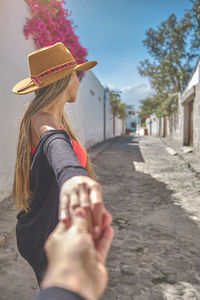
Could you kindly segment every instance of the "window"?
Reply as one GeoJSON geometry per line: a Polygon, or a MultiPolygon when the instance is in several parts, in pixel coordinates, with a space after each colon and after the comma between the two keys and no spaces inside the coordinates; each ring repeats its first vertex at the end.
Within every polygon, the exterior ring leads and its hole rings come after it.
{"type": "Polygon", "coordinates": [[[136,122],[131,122],[131,126],[132,128],[136,128],[136,122]]]}

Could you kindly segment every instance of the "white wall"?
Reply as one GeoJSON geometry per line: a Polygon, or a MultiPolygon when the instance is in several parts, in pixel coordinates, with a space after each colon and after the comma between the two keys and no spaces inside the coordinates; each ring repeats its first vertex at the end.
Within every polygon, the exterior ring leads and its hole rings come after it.
{"type": "Polygon", "coordinates": [[[123,123],[122,119],[121,119],[117,117],[115,119],[115,136],[118,136],[123,134],[123,123]]]}
{"type": "Polygon", "coordinates": [[[200,60],[193,75],[190,81],[189,82],[187,89],[188,90],[194,86],[195,85],[199,83],[200,79],[199,77],[200,73],[200,60]]]}
{"type": "MultiPolygon", "coordinates": [[[[104,87],[96,77],[92,70],[87,70],[81,82],[77,96],[77,99],[75,103],[66,103],[65,110],[76,133],[82,143],[86,146],[90,146],[103,140],[104,140],[104,87]]],[[[109,95],[107,92],[106,97],[106,138],[112,137],[112,133],[110,123],[110,112],[109,95]]]]}
{"type": "Polygon", "coordinates": [[[187,86],[182,95],[182,96],[194,86],[200,82],[200,57],[199,57],[194,70],[193,69],[193,73],[189,81],[187,86]]]}
{"type": "Polygon", "coordinates": [[[193,110],[193,143],[194,149],[200,153],[200,83],[196,85],[195,90],[195,96],[193,110]]]}
{"type": "Polygon", "coordinates": [[[112,108],[109,101],[110,96],[109,92],[107,92],[106,97],[107,101],[106,99],[106,139],[109,138],[113,137],[113,124],[112,119],[113,121],[112,112],[112,108]]]}
{"type": "Polygon", "coordinates": [[[138,123],[136,129],[136,136],[143,136],[144,134],[145,127],[142,127],[140,123],[138,123]]]}
{"type": "Polygon", "coordinates": [[[154,114],[150,115],[150,117],[146,119],[146,127],[148,130],[148,135],[158,136],[159,134],[159,119],[155,116],[157,115],[154,114]]]}
{"type": "Polygon", "coordinates": [[[170,137],[171,137],[183,143],[183,134],[184,122],[183,124],[184,116],[184,107],[181,103],[181,98],[179,94],[178,107],[178,111],[172,115],[168,117],[169,123],[169,133],[170,137]]]}
{"type": "Polygon", "coordinates": [[[25,18],[29,16],[29,10],[24,0],[10,1],[12,0],[0,1],[0,34],[2,43],[0,49],[0,67],[1,71],[0,76],[0,87],[1,91],[0,104],[0,118],[1,122],[0,131],[0,201],[9,196],[11,188],[15,159],[17,136],[19,117],[20,116],[24,106],[30,96],[22,96],[14,95],[11,90],[14,84],[23,79],[29,76],[27,60],[27,55],[31,52],[35,50],[34,43],[30,40],[25,40],[23,32],[23,27],[25,23],[25,18]]]}

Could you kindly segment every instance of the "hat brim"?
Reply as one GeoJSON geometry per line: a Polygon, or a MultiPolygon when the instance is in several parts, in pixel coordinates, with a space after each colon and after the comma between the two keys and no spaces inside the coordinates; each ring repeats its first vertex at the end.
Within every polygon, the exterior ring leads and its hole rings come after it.
{"type": "Polygon", "coordinates": [[[87,61],[87,62],[80,64],[77,65],[60,71],[45,77],[41,79],[42,85],[43,86],[39,87],[33,82],[32,81],[30,77],[27,78],[19,82],[12,88],[12,92],[16,94],[22,95],[27,94],[34,91],[39,90],[39,89],[49,85],[50,84],[54,83],[59,80],[67,76],[73,72],[74,71],[85,71],[90,69],[94,67],[97,63],[97,61],[87,61]]]}

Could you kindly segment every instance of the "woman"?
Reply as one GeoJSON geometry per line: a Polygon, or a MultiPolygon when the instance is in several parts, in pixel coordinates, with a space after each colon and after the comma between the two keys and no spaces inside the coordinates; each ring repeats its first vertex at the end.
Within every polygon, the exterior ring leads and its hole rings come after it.
{"type": "Polygon", "coordinates": [[[37,50],[28,56],[30,73],[30,77],[19,82],[13,88],[13,92],[17,94],[25,94],[35,91],[35,96],[27,108],[21,121],[18,138],[15,171],[12,196],[19,211],[16,229],[17,242],[19,251],[32,267],[36,275],[39,285],[43,277],[47,262],[43,247],[48,235],[52,232],[59,220],[70,225],[70,215],[77,206],[85,207],[89,224],[89,229],[95,241],[99,236],[104,222],[108,215],[103,205],[100,186],[96,181],[89,157],[75,135],[64,112],[64,106],[66,102],[74,102],[78,91],[81,72],[91,68],[96,65],[97,61],[91,61],[78,65],[68,49],[61,42],[54,45],[37,50]]]}

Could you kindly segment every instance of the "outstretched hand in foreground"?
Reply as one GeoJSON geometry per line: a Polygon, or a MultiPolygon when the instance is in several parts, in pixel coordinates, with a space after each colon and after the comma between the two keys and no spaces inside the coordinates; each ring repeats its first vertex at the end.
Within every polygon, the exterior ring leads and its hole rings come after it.
{"type": "Polygon", "coordinates": [[[110,226],[112,218],[108,212],[104,209],[102,217],[101,235],[94,241],[88,230],[88,223],[86,213],[84,209],[80,207],[74,210],[70,228],[62,222],[59,222],[56,228],[49,236],[45,245],[45,249],[48,261],[48,266],[46,274],[41,285],[41,289],[52,287],[59,287],[71,290],[77,293],[86,299],[95,300],[103,293],[107,284],[108,277],[105,265],[106,259],[110,248],[114,233],[114,229],[110,226]]]}

